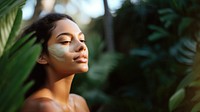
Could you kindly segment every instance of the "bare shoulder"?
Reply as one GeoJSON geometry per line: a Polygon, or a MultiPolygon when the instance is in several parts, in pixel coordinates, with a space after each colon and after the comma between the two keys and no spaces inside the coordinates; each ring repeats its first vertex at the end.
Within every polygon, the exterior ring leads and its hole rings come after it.
{"type": "Polygon", "coordinates": [[[75,100],[86,102],[84,98],[82,96],[75,94],[69,94],[71,95],[69,96],[75,100]]]}
{"type": "Polygon", "coordinates": [[[63,112],[62,108],[55,102],[52,100],[48,98],[39,98],[35,99],[29,99],[25,101],[23,107],[22,106],[22,111],[20,112],[63,112]]]}
{"type": "Polygon", "coordinates": [[[81,96],[76,94],[70,94],[70,98],[72,98],[76,107],[76,111],[79,112],[90,112],[87,104],[85,99],[81,96]]]}

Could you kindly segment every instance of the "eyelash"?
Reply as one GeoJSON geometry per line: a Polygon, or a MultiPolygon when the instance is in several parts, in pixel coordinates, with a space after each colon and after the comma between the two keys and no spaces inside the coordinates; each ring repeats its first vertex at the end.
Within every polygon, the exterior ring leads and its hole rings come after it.
{"type": "MultiPolygon", "coordinates": [[[[72,42],[70,41],[62,41],[64,42],[59,42],[64,45],[65,44],[70,44],[72,42]]],[[[85,43],[86,43],[86,40],[80,40],[80,42],[85,43]]]]}
{"type": "Polygon", "coordinates": [[[70,44],[72,42],[70,41],[64,41],[59,43],[63,44],[70,44]]]}
{"type": "Polygon", "coordinates": [[[85,43],[86,43],[86,40],[80,40],[80,42],[85,43]]]}

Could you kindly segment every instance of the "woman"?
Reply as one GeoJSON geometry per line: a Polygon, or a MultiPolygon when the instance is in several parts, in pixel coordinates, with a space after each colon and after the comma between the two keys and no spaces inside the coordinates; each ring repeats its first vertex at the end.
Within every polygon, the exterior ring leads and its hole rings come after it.
{"type": "Polygon", "coordinates": [[[88,71],[88,51],[87,47],[85,43],[85,39],[84,35],[81,31],[77,25],[70,16],[63,14],[52,13],[45,16],[34,23],[27,28],[22,35],[22,36],[32,33],[31,38],[35,37],[37,38],[36,42],[42,43],[43,50],[40,56],[37,61],[36,65],[28,80],[34,80],[34,85],[31,89],[27,94],[27,98],[22,108],[22,112],[89,112],[88,107],[84,98],[78,95],[74,94],[70,94],[71,85],[73,78],[76,73],[82,73],[88,71]]]}

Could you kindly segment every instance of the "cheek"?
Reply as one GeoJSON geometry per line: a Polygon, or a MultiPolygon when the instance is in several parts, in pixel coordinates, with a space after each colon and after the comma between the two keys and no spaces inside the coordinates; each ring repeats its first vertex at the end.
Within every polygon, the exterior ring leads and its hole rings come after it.
{"type": "Polygon", "coordinates": [[[49,45],[48,50],[50,54],[51,55],[55,58],[60,61],[65,61],[65,60],[64,56],[66,52],[69,52],[69,47],[67,46],[64,47],[58,44],[54,44],[50,46],[49,45]]]}

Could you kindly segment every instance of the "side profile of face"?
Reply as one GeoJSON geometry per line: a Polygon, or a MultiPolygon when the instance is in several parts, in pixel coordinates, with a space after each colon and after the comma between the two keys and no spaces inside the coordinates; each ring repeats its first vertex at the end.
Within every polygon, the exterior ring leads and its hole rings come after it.
{"type": "Polygon", "coordinates": [[[58,74],[70,74],[87,72],[88,70],[88,51],[87,47],[85,43],[85,39],[84,35],[79,28],[76,23],[68,19],[63,19],[56,22],[56,26],[54,30],[53,29],[52,34],[49,40],[47,45],[49,54],[47,55],[46,56],[47,64],[51,70],[57,73],[58,74]]]}

